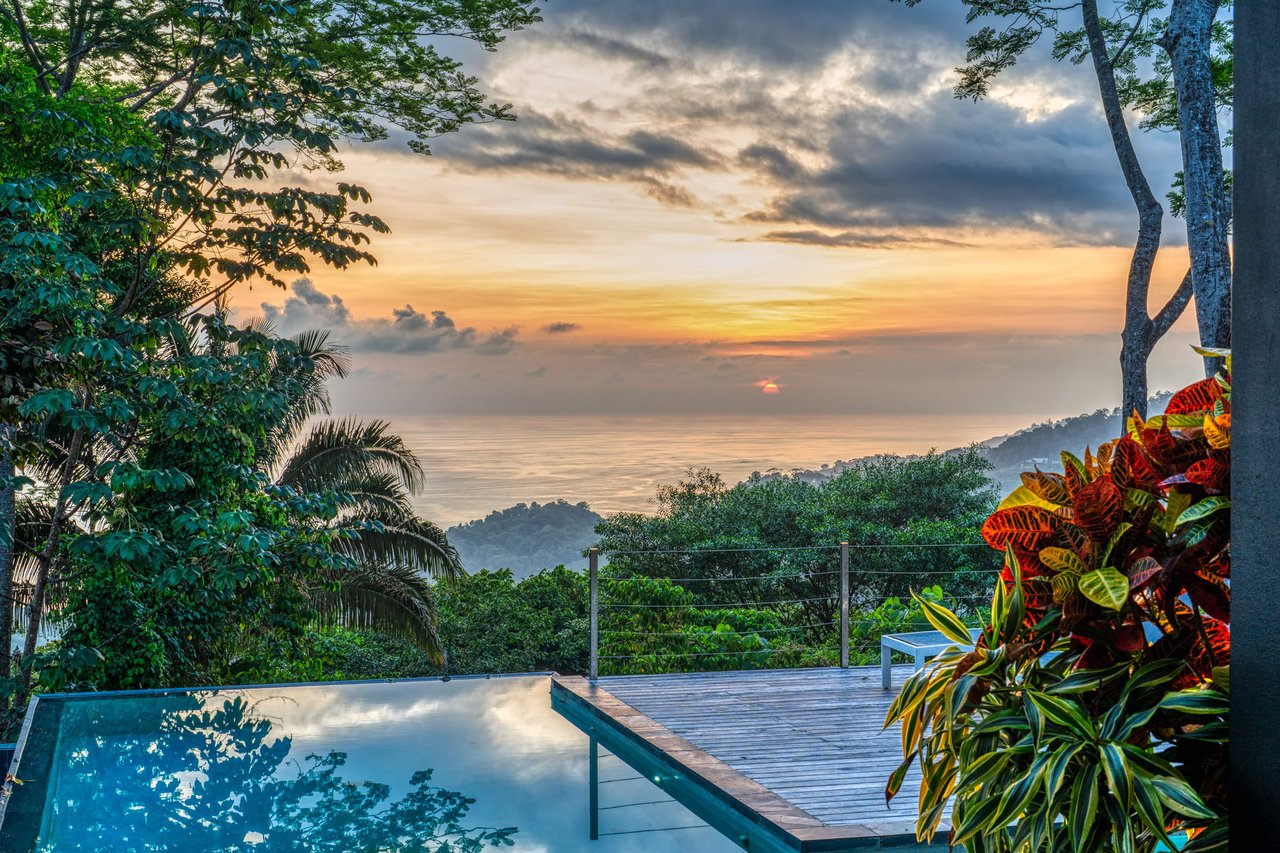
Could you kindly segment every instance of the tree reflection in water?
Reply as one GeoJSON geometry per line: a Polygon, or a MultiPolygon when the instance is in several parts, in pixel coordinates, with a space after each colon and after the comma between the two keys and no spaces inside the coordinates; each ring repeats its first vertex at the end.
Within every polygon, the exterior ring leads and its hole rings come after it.
{"type": "Polygon", "coordinates": [[[516,828],[465,827],[465,818],[474,799],[430,784],[432,770],[417,771],[409,780],[410,792],[392,801],[390,785],[376,781],[352,782],[341,776],[347,754],[337,751],[287,762],[293,741],[287,736],[271,737],[272,723],[259,715],[243,698],[228,699],[208,709],[203,694],[180,694],[137,704],[137,714],[100,713],[116,703],[69,703],[68,715],[87,709],[69,732],[66,719],[55,802],[57,836],[45,838],[41,851],[183,851],[251,851],[255,853],[285,853],[289,851],[333,851],[337,853],[455,853],[512,845],[516,828]]]}

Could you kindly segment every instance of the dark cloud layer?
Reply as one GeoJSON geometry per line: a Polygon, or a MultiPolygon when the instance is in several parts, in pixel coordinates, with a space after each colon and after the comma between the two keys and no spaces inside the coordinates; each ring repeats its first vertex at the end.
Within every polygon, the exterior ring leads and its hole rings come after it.
{"type": "MultiPolygon", "coordinates": [[[[1002,78],[1019,96],[973,103],[952,98],[953,67],[964,62],[965,38],[978,24],[968,25],[961,5],[940,0],[913,7],[885,1],[813,0],[800,6],[767,0],[660,0],[601,3],[567,0],[549,11],[537,37],[538,44],[617,66],[631,86],[628,97],[606,109],[589,102],[551,112],[540,110],[531,84],[515,125],[481,129],[450,150],[450,159],[471,169],[552,174],[573,179],[632,183],[665,205],[700,208],[761,226],[756,239],[827,247],[870,248],[965,243],[965,235],[1022,232],[1061,245],[1127,245],[1136,222],[1097,103],[1096,85],[1088,68],[1054,62],[1040,45],[1002,78]],[[731,173],[769,190],[762,204],[727,214],[720,203],[700,197],[696,178],[699,172],[731,173]]],[[[1179,162],[1175,139],[1139,133],[1138,143],[1155,187],[1170,179],[1179,162]]]]}
{"type": "Polygon", "coordinates": [[[283,334],[293,334],[304,330],[323,328],[331,330],[334,340],[356,352],[406,354],[418,354],[454,350],[467,350],[483,355],[501,355],[511,351],[517,344],[518,330],[515,326],[483,333],[472,327],[459,328],[456,322],[443,311],[436,310],[427,315],[409,305],[392,310],[392,318],[354,319],[340,295],[322,293],[309,278],[300,278],[294,282],[283,306],[278,307],[265,302],[261,306],[264,316],[283,334]]]}

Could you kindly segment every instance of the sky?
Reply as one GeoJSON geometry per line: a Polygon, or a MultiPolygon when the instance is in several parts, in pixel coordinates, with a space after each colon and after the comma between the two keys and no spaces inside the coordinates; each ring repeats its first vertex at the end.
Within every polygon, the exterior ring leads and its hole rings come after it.
{"type": "MultiPolygon", "coordinates": [[[[496,102],[511,103],[519,120],[469,128],[434,142],[430,158],[410,152],[401,137],[347,150],[343,179],[366,185],[393,232],[373,241],[379,265],[338,271],[319,266],[285,292],[262,285],[234,293],[237,315],[267,314],[284,333],[325,326],[352,351],[354,374],[333,390],[338,411],[366,415],[455,414],[1024,414],[1032,421],[1117,405],[1124,280],[1137,222],[1101,114],[1091,68],[1052,61],[1044,44],[998,81],[985,101],[957,101],[952,92],[970,26],[958,1],[930,0],[913,7],[884,0],[643,0],[550,0],[542,23],[509,37],[494,54],[448,44],[496,102]]],[[[1152,355],[1151,389],[1173,388],[1197,378],[1191,310],[1152,355]]],[[[1185,227],[1169,217],[1151,296],[1154,313],[1186,269],[1185,227]]],[[[1136,132],[1136,145],[1158,196],[1179,166],[1175,135],[1136,132]]]]}

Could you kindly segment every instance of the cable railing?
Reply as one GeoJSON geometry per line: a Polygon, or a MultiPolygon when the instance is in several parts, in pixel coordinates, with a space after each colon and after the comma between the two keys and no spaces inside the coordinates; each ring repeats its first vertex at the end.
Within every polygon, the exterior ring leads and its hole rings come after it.
{"type": "Polygon", "coordinates": [[[834,666],[878,662],[882,634],[933,629],[910,599],[910,591],[925,592],[978,626],[979,610],[989,602],[1000,567],[990,547],[981,542],[841,543],[834,545],[589,550],[589,676],[677,671],[834,666]],[[938,549],[955,549],[958,558],[941,557],[938,549]],[[602,572],[601,554],[611,559],[602,572]]]}

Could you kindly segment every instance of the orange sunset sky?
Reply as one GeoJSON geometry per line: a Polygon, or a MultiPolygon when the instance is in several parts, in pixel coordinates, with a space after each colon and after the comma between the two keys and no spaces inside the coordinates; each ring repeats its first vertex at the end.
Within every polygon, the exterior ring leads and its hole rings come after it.
{"type": "MultiPolygon", "coordinates": [[[[1099,111],[1090,69],[1052,62],[1041,45],[981,102],[956,101],[950,94],[969,30],[959,4],[935,2],[912,8],[889,2],[566,2],[547,3],[542,24],[513,35],[493,55],[446,43],[496,101],[512,103],[519,121],[471,128],[435,142],[431,158],[413,154],[397,138],[348,150],[344,179],[365,185],[394,233],[374,239],[379,265],[339,271],[319,267],[288,292],[260,286],[235,292],[237,314],[269,314],[284,332],[325,325],[351,348],[356,371],[334,393],[339,410],[368,414],[504,413],[1006,413],[1040,420],[1118,404],[1123,281],[1136,222],[1099,111]]],[[[1171,388],[1197,377],[1190,310],[1152,357],[1151,388],[1171,388]]],[[[1134,131],[1153,187],[1163,195],[1179,162],[1176,137],[1134,131]]],[[[1169,217],[1152,306],[1173,290],[1187,265],[1183,224],[1169,217]]]]}

